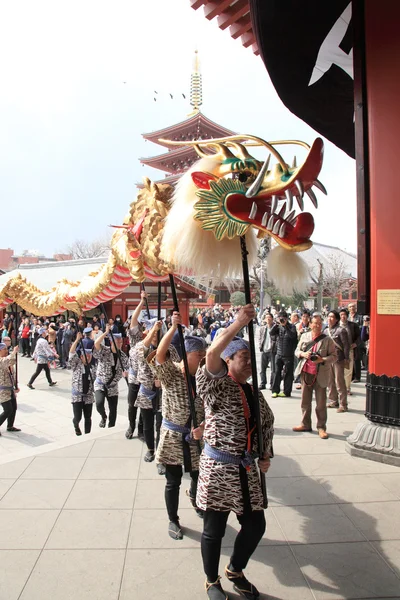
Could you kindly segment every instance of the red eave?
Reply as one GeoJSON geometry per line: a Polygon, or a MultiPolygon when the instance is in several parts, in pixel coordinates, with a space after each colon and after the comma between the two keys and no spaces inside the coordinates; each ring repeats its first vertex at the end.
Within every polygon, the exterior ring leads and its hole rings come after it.
{"type": "Polygon", "coordinates": [[[175,135],[180,131],[187,129],[194,125],[198,127],[210,128],[216,135],[212,137],[221,137],[234,135],[234,132],[212,121],[200,112],[186,120],[154,132],[142,134],[143,138],[149,141],[151,141],[164,146],[170,148],[167,143],[159,142],[160,138],[168,138],[175,134],[175,135]]]}
{"type": "Polygon", "coordinates": [[[199,157],[193,148],[185,146],[176,149],[170,152],[167,152],[157,156],[139,159],[142,164],[171,173],[181,173],[192,165],[199,157]],[[181,166],[176,166],[183,161],[185,164],[182,169],[181,166]]]}
{"type": "Polygon", "coordinates": [[[209,21],[217,17],[218,26],[223,30],[229,27],[231,37],[235,39],[240,37],[243,45],[246,47],[251,47],[254,54],[259,55],[258,46],[252,28],[251,22],[249,0],[221,0],[217,1],[211,0],[190,0],[193,9],[197,10],[203,6],[205,16],[209,21]]]}

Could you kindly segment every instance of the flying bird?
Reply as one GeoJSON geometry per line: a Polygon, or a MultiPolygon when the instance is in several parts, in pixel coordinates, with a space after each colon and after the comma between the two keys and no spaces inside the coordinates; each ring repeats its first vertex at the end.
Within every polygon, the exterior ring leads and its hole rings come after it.
{"type": "Polygon", "coordinates": [[[170,94],[171,99],[173,99],[173,96],[170,92],[169,96],[170,94]]]}
{"type": "Polygon", "coordinates": [[[186,99],[186,95],[182,93],[183,98],[186,99]]]}

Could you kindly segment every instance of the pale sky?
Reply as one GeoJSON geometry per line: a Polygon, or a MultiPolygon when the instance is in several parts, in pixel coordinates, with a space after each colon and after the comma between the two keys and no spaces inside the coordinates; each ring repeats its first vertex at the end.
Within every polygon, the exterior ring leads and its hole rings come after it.
{"type": "MultiPolygon", "coordinates": [[[[267,139],[301,139],[311,144],[318,134],[283,106],[270,81],[262,60],[217,27],[217,23],[205,20],[202,10],[191,9],[189,0],[147,0],[143,2],[128,0],[84,0],[64,2],[57,0],[16,0],[2,4],[0,51],[0,194],[3,221],[0,248],[12,247],[17,254],[26,249],[37,249],[50,257],[78,238],[90,241],[106,234],[108,225],[121,223],[136,192],[135,183],[145,175],[158,180],[163,173],[140,165],[138,158],[160,154],[159,147],[143,140],[141,134],[162,128],[186,119],[191,109],[188,102],[194,49],[198,48],[203,79],[203,113],[210,119],[238,132],[256,135],[267,139]],[[154,102],[154,90],[158,91],[158,101],[154,102]]],[[[328,190],[327,198],[317,191],[320,209],[315,210],[307,198],[306,207],[316,218],[314,241],[356,251],[356,205],[355,162],[325,139],[325,159],[320,178],[328,190]]]]}

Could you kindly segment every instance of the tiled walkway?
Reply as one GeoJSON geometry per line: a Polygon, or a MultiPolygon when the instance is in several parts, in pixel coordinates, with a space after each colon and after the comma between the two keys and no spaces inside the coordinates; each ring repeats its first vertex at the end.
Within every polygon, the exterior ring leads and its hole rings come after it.
{"type": "MultiPolygon", "coordinates": [[[[155,465],[143,463],[143,446],[137,439],[125,440],[122,432],[105,433],[98,439],[77,439],[73,445],[0,465],[0,600],[106,600],[205,599],[199,544],[202,524],[190,507],[182,486],[180,518],[185,530],[185,539],[176,543],[168,537],[163,495],[164,479],[157,474],[155,465]]],[[[359,394],[352,397],[351,412],[345,414],[329,413],[330,440],[322,441],[314,434],[294,434],[290,427],[299,420],[299,396],[271,401],[276,417],[275,459],[267,479],[270,501],[267,517],[268,530],[247,571],[249,576],[270,600],[400,598],[400,468],[350,457],[345,451],[344,440],[362,417],[364,403],[363,388],[358,385],[359,394]]],[[[224,542],[221,572],[227,561],[237,525],[231,517],[224,542]]],[[[231,598],[238,598],[227,581],[225,586],[231,598]]]]}

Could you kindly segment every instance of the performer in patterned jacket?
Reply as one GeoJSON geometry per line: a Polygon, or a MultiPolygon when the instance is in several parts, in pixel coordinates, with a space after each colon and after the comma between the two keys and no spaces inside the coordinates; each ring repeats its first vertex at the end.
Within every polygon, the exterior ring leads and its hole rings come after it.
{"type": "MultiPolygon", "coordinates": [[[[160,382],[156,380],[153,372],[147,362],[147,355],[157,347],[158,341],[158,333],[162,326],[162,322],[154,318],[143,322],[146,332],[146,336],[144,340],[136,344],[132,358],[132,366],[133,372],[137,374],[137,380],[140,386],[135,404],[135,408],[140,408],[143,420],[144,436],[148,450],[144,457],[144,462],[152,462],[155,458],[155,448],[157,448],[160,437],[160,430],[162,417],[161,412],[161,391],[160,382]],[[156,420],[156,439],[155,441],[154,420],[156,420]]],[[[165,475],[165,468],[161,463],[156,465],[159,475],[165,475]]]]}
{"type": "Polygon", "coordinates": [[[16,388],[13,368],[17,361],[18,345],[14,347],[13,351],[9,354],[8,348],[5,343],[0,343],[0,407],[2,408],[2,412],[0,415],[0,426],[7,420],[7,431],[12,432],[18,432],[21,430],[13,426],[17,409],[16,394],[20,390],[16,388]]]}
{"type": "MultiPolygon", "coordinates": [[[[148,361],[157,379],[161,382],[163,396],[162,407],[162,419],[160,442],[157,449],[156,461],[165,465],[166,473],[165,499],[169,520],[169,534],[172,539],[179,540],[183,538],[183,534],[178,515],[180,485],[183,473],[183,466],[185,471],[190,473],[191,481],[189,496],[190,500],[198,515],[202,517],[202,512],[196,507],[196,498],[199,462],[199,454],[198,447],[193,437],[200,438],[204,427],[200,426],[192,432],[192,424],[183,361],[173,358],[170,349],[178,324],[182,324],[182,319],[178,312],[174,312],[172,318],[172,326],[161,340],[156,352],[149,355],[148,361]]],[[[206,344],[204,338],[186,335],[185,342],[192,389],[196,393],[196,386],[195,375],[200,362],[205,355],[206,344]]],[[[202,424],[204,419],[204,411],[202,399],[195,394],[196,415],[198,424],[202,424]]]]}
{"type": "MultiPolygon", "coordinates": [[[[197,393],[204,399],[205,413],[204,449],[200,459],[200,470],[197,494],[197,504],[204,512],[204,523],[201,546],[204,569],[207,577],[206,590],[209,598],[213,600],[225,600],[227,596],[222,588],[218,572],[222,540],[230,511],[235,512],[241,528],[236,538],[230,562],[225,570],[226,577],[233,582],[235,590],[250,600],[258,598],[259,592],[244,576],[243,571],[261,539],[266,527],[263,505],[263,499],[259,476],[254,456],[258,448],[254,410],[253,389],[246,381],[251,375],[251,361],[248,343],[236,334],[255,317],[255,310],[251,304],[240,309],[235,321],[219,336],[215,338],[207,353],[205,363],[197,372],[197,393]]],[[[274,416],[260,391],[259,400],[265,454],[257,460],[261,472],[267,472],[270,465],[270,458],[273,454],[272,447],[274,416]]]]}
{"type": "Polygon", "coordinates": [[[97,410],[102,417],[99,426],[104,428],[107,420],[107,415],[105,411],[105,399],[107,398],[109,409],[109,418],[108,427],[114,427],[117,415],[118,397],[118,384],[121,378],[127,376],[128,372],[128,358],[125,353],[121,350],[123,341],[122,334],[116,333],[113,334],[114,341],[111,340],[111,346],[102,345],[103,340],[110,334],[110,325],[107,325],[104,333],[96,339],[94,348],[93,357],[98,360],[95,383],[94,385],[96,405],[97,410]]]}
{"type": "Polygon", "coordinates": [[[73,422],[76,435],[78,436],[82,435],[80,424],[83,414],[84,418],[84,428],[85,434],[90,433],[92,424],[92,412],[94,400],[94,393],[92,381],[96,376],[96,369],[92,361],[92,348],[86,348],[84,353],[82,349],[76,350],[82,339],[82,334],[78,331],[77,336],[70,349],[69,356],[69,361],[72,371],[72,383],[71,390],[72,394],[73,422]]]}
{"type": "MultiPolygon", "coordinates": [[[[140,386],[135,369],[136,362],[134,358],[134,351],[136,344],[143,340],[143,331],[142,327],[139,323],[139,318],[145,304],[147,293],[143,290],[141,293],[141,300],[132,315],[128,332],[130,346],[129,355],[129,364],[128,381],[129,385],[128,398],[128,412],[129,426],[125,434],[126,439],[132,439],[136,425],[137,408],[135,405],[140,386]]],[[[143,420],[140,414],[138,425],[138,438],[144,440],[143,433],[143,420]]]]}

